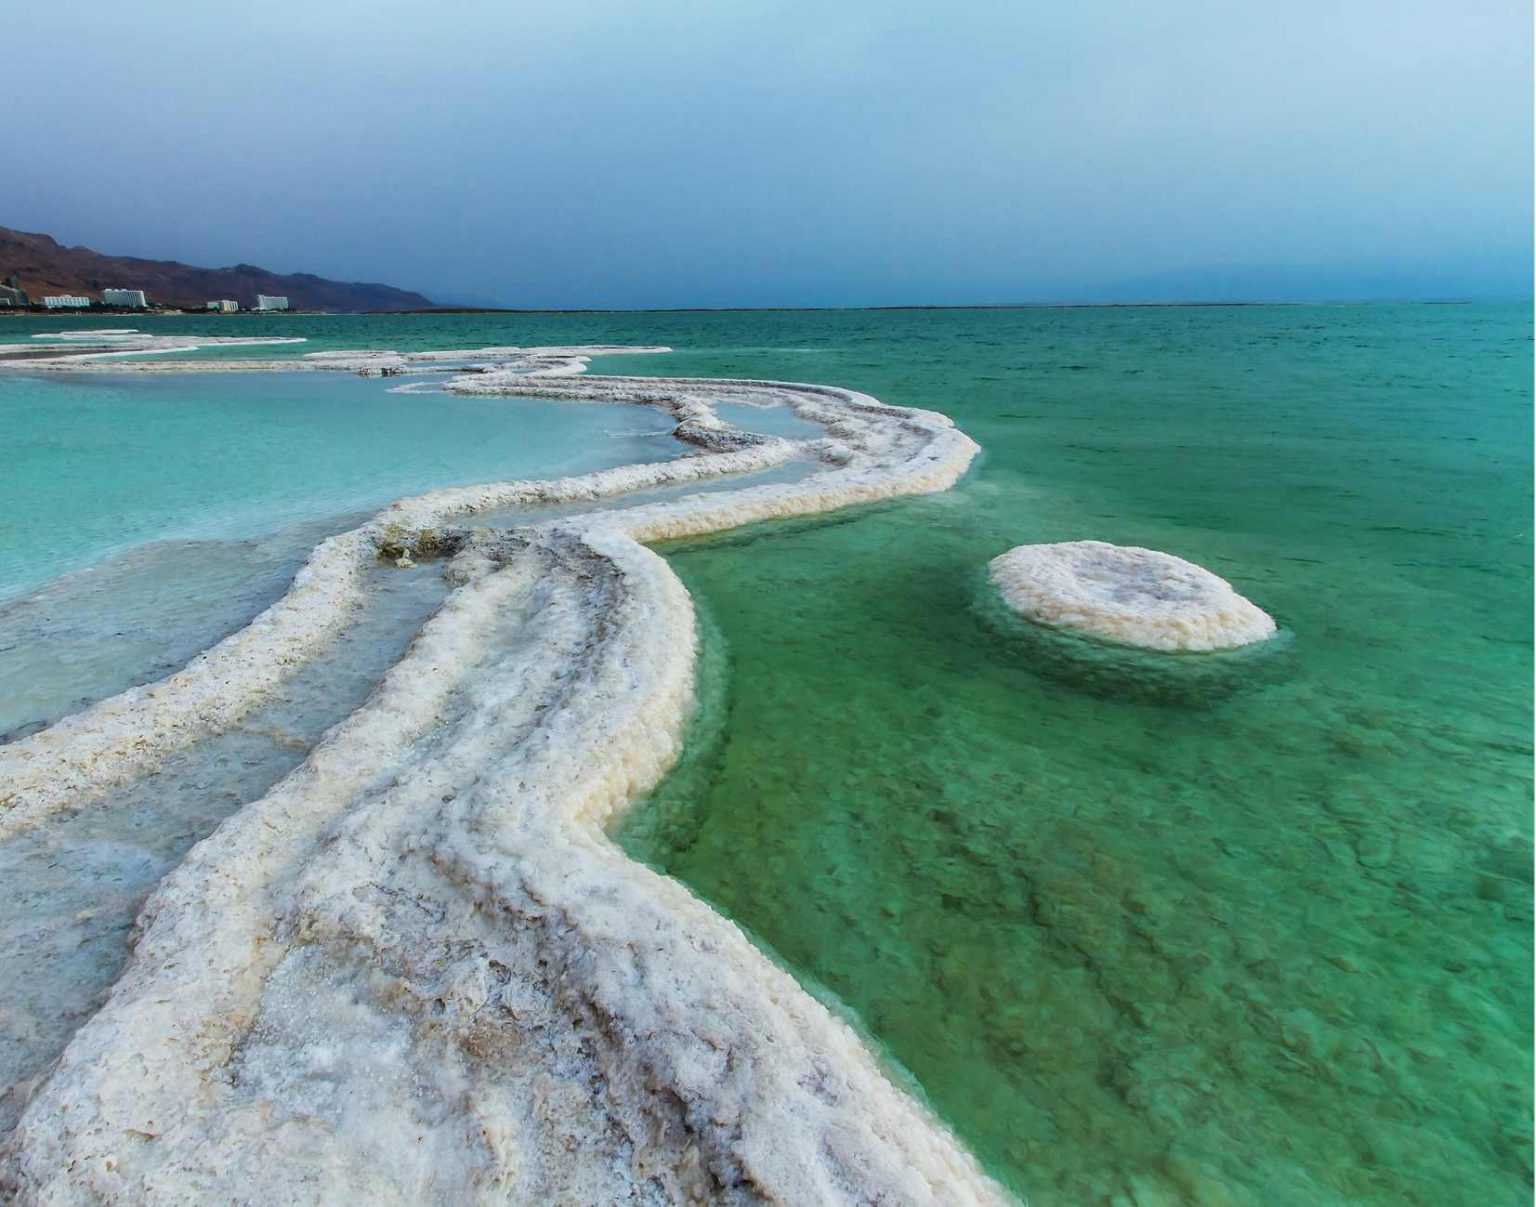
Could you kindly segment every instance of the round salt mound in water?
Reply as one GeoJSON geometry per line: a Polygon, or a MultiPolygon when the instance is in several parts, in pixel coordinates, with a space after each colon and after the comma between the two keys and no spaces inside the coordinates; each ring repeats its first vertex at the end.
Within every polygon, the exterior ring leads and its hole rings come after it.
{"type": "Polygon", "coordinates": [[[989,579],[1011,609],[1028,620],[1120,644],[1165,651],[1207,651],[1234,648],[1265,640],[1276,634],[1276,624],[1269,615],[1234,590],[1225,580],[1193,563],[1160,551],[1093,541],[1017,546],[989,562],[989,579]]]}

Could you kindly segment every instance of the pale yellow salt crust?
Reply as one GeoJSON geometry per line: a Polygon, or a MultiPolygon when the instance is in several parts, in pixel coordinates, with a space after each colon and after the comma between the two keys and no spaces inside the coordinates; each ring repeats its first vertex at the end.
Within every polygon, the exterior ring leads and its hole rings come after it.
{"type": "Polygon", "coordinates": [[[1017,546],[989,562],[989,578],[1009,607],[1031,621],[1082,633],[1110,642],[1163,651],[1208,651],[1245,646],[1275,636],[1276,624],[1268,614],[1235,591],[1229,583],[1200,566],[1164,552],[1096,541],[1017,546]]]}
{"type": "MultiPolygon", "coordinates": [[[[940,414],[887,407],[853,392],[789,384],[607,378],[562,383],[559,395],[663,404],[727,450],[666,464],[700,475],[771,463],[789,443],[745,440],[707,411],[710,398],[775,399],[828,430],[812,451],[831,467],[807,480],[587,514],[469,538],[449,569],[458,586],[366,705],[329,733],[300,768],[198,845],[148,902],[131,966],[31,1099],[4,1150],[3,1179],[19,1203],[545,1204],[552,1203],[1002,1204],[1007,1198],[929,1112],[893,1084],[855,1033],[760,953],[736,927],[674,883],[627,859],[606,836],[607,826],[675,760],[692,700],[696,640],[691,600],[665,562],[640,543],[950,486],[977,449],[940,414]]],[[[343,576],[386,527],[418,528],[535,496],[529,483],[433,493],[392,507],[311,568],[315,577],[343,576]]],[[[538,383],[476,376],[453,384],[477,392],[543,393],[538,383]]],[[[244,656],[260,663],[274,647],[257,642],[244,656]]],[[[564,491],[602,490],[595,474],[564,491]]]]}

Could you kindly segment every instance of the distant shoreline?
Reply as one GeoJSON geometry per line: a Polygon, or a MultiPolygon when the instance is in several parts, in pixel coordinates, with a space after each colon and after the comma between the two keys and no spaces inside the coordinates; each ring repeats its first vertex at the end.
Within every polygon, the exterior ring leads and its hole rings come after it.
{"type": "Polygon", "coordinates": [[[1080,302],[1050,302],[820,306],[723,306],[639,307],[576,307],[572,308],[439,306],[431,308],[369,312],[375,314],[585,314],[832,312],[969,311],[974,310],[1193,308],[1215,308],[1382,305],[1468,305],[1528,302],[1532,299],[1456,299],[1247,300],[1229,301],[1212,300],[1080,302]]]}
{"type": "Polygon", "coordinates": [[[451,306],[382,310],[307,310],[218,312],[179,308],[139,310],[135,309],[47,310],[28,308],[0,307],[0,317],[96,318],[216,317],[222,319],[349,315],[386,316],[502,314],[519,315],[758,313],[988,311],[1087,309],[1166,309],[1424,305],[1457,306],[1492,304],[1531,304],[1533,299],[1424,298],[1420,299],[1281,300],[1226,300],[916,304],[853,306],[787,306],[575,307],[497,307],[451,306]]]}

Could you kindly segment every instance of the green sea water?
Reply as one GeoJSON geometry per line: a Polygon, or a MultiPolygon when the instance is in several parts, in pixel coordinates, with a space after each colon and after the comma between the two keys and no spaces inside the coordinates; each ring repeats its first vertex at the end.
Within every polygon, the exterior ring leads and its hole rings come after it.
{"type": "MultiPolygon", "coordinates": [[[[815,376],[950,413],[987,451],[957,491],[787,531],[768,527],[672,551],[672,561],[711,619],[712,684],[686,763],[628,830],[628,845],[736,916],[782,959],[845,1002],[998,1175],[1036,1204],[1518,1204],[1530,1191],[1530,356],[1526,310],[1421,307],[1074,312],[900,318],[812,372],[790,358],[752,358],[753,373],[815,376]],[[1287,646],[1249,691],[1215,699],[1143,697],[1132,665],[1119,696],[1101,673],[1083,683],[1038,660],[1038,643],[1003,641],[973,606],[981,564],[1015,543],[1090,537],[1166,549],[1216,569],[1280,618],[1287,646]]],[[[736,357],[696,358],[688,371],[745,371],[736,357]]]]}
{"type": "MultiPolygon", "coordinates": [[[[291,318],[238,321],[328,348],[628,342],[673,344],[673,356],[603,358],[596,371],[733,375],[831,382],[948,413],[985,451],[953,492],[665,548],[705,619],[704,695],[684,762],[620,835],[630,850],[688,883],[854,1019],[994,1172],[1034,1204],[1479,1205],[1529,1202],[1531,1145],[1531,314],[1529,306],[1363,306],[995,311],[291,318]],[[1233,690],[1164,691],[1148,665],[1090,660],[1002,626],[979,602],[983,563],[1016,543],[1087,538],[1154,546],[1209,566],[1278,617],[1285,644],[1233,690]]],[[[231,319],[145,320],[143,327],[237,333],[231,319]]]]}

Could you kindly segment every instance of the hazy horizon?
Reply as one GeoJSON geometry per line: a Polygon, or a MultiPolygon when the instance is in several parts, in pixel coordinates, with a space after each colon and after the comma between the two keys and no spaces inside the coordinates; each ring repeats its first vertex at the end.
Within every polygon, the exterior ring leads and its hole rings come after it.
{"type": "Polygon", "coordinates": [[[1438,5],[1301,1],[1282,10],[1244,11],[1210,2],[1100,4],[1047,12],[992,2],[950,6],[850,3],[828,12],[802,3],[530,5],[278,2],[239,12],[168,0],[131,8],[24,9],[8,14],[17,120],[6,133],[8,193],[0,223],[109,253],[219,266],[240,263],[419,290],[437,303],[559,309],[1526,298],[1531,295],[1531,12],[1510,0],[1471,0],[1449,19],[1438,5]]]}

